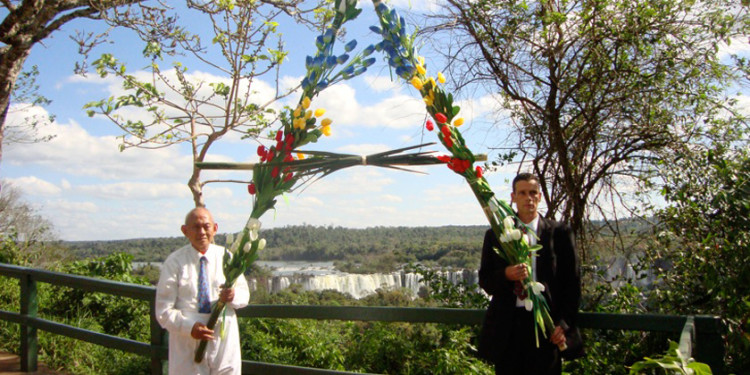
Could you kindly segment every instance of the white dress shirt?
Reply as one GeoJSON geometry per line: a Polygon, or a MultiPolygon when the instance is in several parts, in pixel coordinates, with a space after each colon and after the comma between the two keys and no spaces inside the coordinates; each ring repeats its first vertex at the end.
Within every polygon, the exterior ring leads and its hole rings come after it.
{"type": "Polygon", "coordinates": [[[191,333],[193,325],[199,321],[206,324],[211,314],[198,313],[198,279],[201,257],[206,256],[209,287],[209,298],[212,305],[218,301],[220,289],[225,280],[223,269],[224,248],[211,244],[205,254],[201,254],[190,245],[186,245],[169,255],[162,267],[159,281],[157,285],[155,313],[159,324],[169,332],[169,375],[194,375],[241,374],[241,352],[237,319],[234,310],[246,306],[249,301],[249,288],[245,277],[241,275],[234,284],[234,300],[227,305],[226,313],[221,315],[214,329],[215,340],[209,341],[204,359],[201,363],[195,363],[194,359],[195,351],[200,341],[192,338],[191,333]],[[225,337],[221,338],[221,325],[224,321],[225,337]]]}

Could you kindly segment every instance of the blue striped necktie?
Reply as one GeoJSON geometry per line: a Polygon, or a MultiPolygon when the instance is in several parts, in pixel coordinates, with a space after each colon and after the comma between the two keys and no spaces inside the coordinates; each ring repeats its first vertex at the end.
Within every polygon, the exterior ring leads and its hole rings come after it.
{"type": "Polygon", "coordinates": [[[209,297],[208,284],[207,263],[207,259],[204,255],[200,259],[200,268],[198,280],[199,288],[198,297],[199,313],[211,313],[211,307],[209,297]]]}

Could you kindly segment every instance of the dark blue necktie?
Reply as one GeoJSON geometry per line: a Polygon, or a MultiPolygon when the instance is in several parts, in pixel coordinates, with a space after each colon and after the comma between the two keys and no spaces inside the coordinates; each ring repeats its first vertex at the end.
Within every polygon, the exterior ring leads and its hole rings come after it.
{"type": "Polygon", "coordinates": [[[198,280],[199,288],[198,297],[199,313],[211,313],[211,308],[209,296],[208,282],[207,265],[207,259],[204,255],[200,259],[200,268],[198,280]]]}

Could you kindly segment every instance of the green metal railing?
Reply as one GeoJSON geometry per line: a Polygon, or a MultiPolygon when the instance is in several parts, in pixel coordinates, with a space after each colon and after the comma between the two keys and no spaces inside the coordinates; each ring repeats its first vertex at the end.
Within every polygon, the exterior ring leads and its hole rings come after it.
{"type": "MultiPolygon", "coordinates": [[[[0,275],[19,279],[21,293],[19,313],[0,310],[0,319],[20,324],[20,346],[21,370],[25,372],[37,371],[38,329],[79,340],[144,356],[151,357],[151,374],[163,374],[163,363],[167,358],[166,332],[160,327],[155,318],[155,287],[130,284],[10,265],[0,264],[0,275]],[[63,324],[37,317],[38,304],[37,282],[74,288],[89,292],[100,292],[149,302],[150,309],[150,341],[145,343],[63,324]]],[[[724,344],[721,336],[723,327],[719,318],[712,316],[684,316],[589,313],[580,313],[578,325],[582,328],[608,330],[627,330],[680,333],[680,350],[684,355],[708,364],[716,374],[724,374],[724,344]]],[[[251,305],[237,312],[240,317],[261,318],[336,320],[456,324],[463,325],[480,325],[485,311],[476,309],[420,308],[333,306],[255,305],[251,305]]],[[[265,374],[270,373],[282,375],[319,374],[355,374],[347,372],[247,361],[243,361],[243,374],[265,374]]]]}

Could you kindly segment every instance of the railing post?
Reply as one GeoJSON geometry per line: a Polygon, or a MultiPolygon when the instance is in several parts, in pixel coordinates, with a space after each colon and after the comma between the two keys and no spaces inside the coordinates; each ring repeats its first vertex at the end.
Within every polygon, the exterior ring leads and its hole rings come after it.
{"type": "Polygon", "coordinates": [[[690,315],[687,318],[680,337],[679,344],[679,350],[684,358],[689,358],[694,357],[694,349],[695,335],[694,316],[690,315]]]}
{"type": "Polygon", "coordinates": [[[695,329],[696,333],[695,346],[693,351],[695,360],[708,364],[711,368],[714,374],[726,374],[726,369],[724,359],[725,352],[724,341],[722,335],[724,331],[724,326],[719,317],[713,316],[701,315],[695,317],[695,329]]]}
{"type": "MultiPolygon", "coordinates": [[[[21,372],[33,372],[37,371],[38,349],[37,328],[31,326],[25,323],[20,323],[20,346],[21,372]]],[[[20,309],[20,314],[25,317],[36,317],[38,308],[37,290],[37,286],[36,282],[29,273],[25,273],[19,279],[21,295],[20,300],[21,304],[20,309]]]]}
{"type": "Polygon", "coordinates": [[[161,358],[161,349],[164,345],[165,339],[164,331],[161,327],[156,319],[155,312],[155,300],[152,299],[149,303],[150,309],[150,334],[151,356],[151,375],[162,375],[163,373],[164,362],[161,358]]]}

